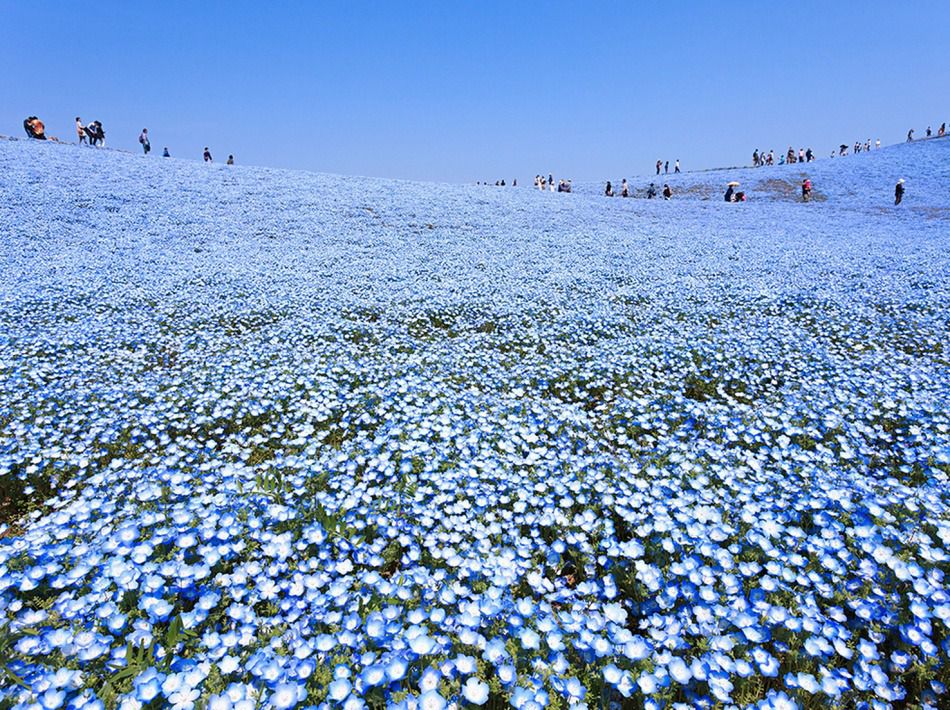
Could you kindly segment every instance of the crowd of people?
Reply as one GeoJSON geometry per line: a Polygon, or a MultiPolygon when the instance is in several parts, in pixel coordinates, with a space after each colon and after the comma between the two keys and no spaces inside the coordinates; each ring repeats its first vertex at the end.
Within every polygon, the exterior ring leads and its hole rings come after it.
{"type": "MultiPolygon", "coordinates": [[[[671,188],[668,183],[664,183],[662,191],[658,191],[656,184],[651,182],[645,190],[644,195],[647,199],[656,199],[661,193],[664,200],[669,200],[674,196],[671,188]]],[[[621,185],[620,193],[615,193],[613,185],[611,181],[607,181],[605,187],[604,196],[609,197],[620,196],[618,197],[626,198],[631,196],[630,188],[627,179],[623,178],[621,185]]]]}
{"type": "Polygon", "coordinates": [[[542,192],[546,191],[564,193],[572,193],[572,184],[571,180],[559,179],[555,187],[555,180],[552,174],[549,174],[546,179],[543,175],[536,175],[534,182],[534,187],[542,192]]]}
{"type": "MultiPolygon", "coordinates": [[[[84,125],[81,118],[77,116],[75,120],[75,127],[78,143],[92,146],[105,147],[105,132],[101,122],[97,120],[92,121],[84,125]]],[[[37,116],[28,116],[23,123],[25,132],[29,138],[39,140],[51,140],[58,143],[58,139],[47,135],[44,123],[37,116]]],[[[148,129],[143,127],[138,139],[146,156],[151,152],[151,146],[148,129]]],[[[203,157],[205,162],[213,162],[209,148],[205,147],[203,157]]],[[[162,155],[166,158],[171,157],[168,147],[164,147],[162,155]]],[[[234,165],[234,155],[228,155],[227,165],[234,165]]]]}
{"type": "MultiPolygon", "coordinates": [[[[656,171],[656,175],[660,175],[662,170],[664,174],[669,174],[670,163],[669,160],[664,161],[662,160],[657,160],[655,165],[656,171]]],[[[674,164],[674,174],[677,174],[681,172],[680,162],[678,158],[674,164]]]]}
{"type": "MultiPolygon", "coordinates": [[[[780,154],[777,165],[812,162],[817,158],[811,148],[806,149],[800,148],[797,154],[792,146],[789,146],[788,150],[785,154],[780,154]]],[[[752,154],[753,167],[761,167],[776,165],[773,149],[766,153],[757,149],[752,154]]]]}
{"type": "MultiPolygon", "coordinates": [[[[946,134],[946,123],[942,122],[937,131],[936,137],[944,137],[946,134]]],[[[934,137],[931,126],[928,126],[925,133],[925,137],[928,138],[934,137]]],[[[907,138],[908,143],[913,141],[914,129],[913,128],[908,131],[907,138]]]]}

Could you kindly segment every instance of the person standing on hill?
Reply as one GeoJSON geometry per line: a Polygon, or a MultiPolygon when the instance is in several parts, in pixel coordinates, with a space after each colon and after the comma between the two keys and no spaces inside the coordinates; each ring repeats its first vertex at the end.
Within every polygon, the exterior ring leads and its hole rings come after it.
{"type": "Polygon", "coordinates": [[[926,130],[926,137],[929,138],[932,136],[932,131],[930,126],[928,126],[926,130]]]}
{"type": "Polygon", "coordinates": [[[77,116],[75,120],[77,134],[78,136],[78,142],[81,144],[86,143],[86,134],[82,123],[80,117],[77,116]]]}
{"type": "Polygon", "coordinates": [[[629,192],[628,183],[625,177],[622,181],[621,197],[625,198],[629,196],[629,192]]]}
{"type": "Polygon", "coordinates": [[[881,140],[879,139],[877,139],[875,145],[876,149],[880,149],[881,145],[881,140]]]}
{"type": "Polygon", "coordinates": [[[902,178],[898,180],[895,189],[895,205],[901,204],[905,190],[904,187],[904,179],[902,178]]]}
{"type": "Polygon", "coordinates": [[[946,129],[946,124],[944,121],[939,128],[938,131],[938,137],[942,137],[945,135],[946,129]]]}
{"type": "Polygon", "coordinates": [[[674,173],[678,174],[681,172],[679,159],[678,158],[675,162],[674,169],[674,173]]]}
{"type": "Polygon", "coordinates": [[[169,158],[170,156],[169,150],[166,146],[163,151],[163,157],[165,158],[169,158]]]}
{"type": "Polygon", "coordinates": [[[668,174],[669,170],[669,160],[665,161],[664,169],[664,173],[667,174],[668,174]]]}
{"type": "Polygon", "coordinates": [[[659,175],[661,170],[662,165],[662,161],[659,159],[656,163],[656,174],[659,175]]]}
{"type": "Polygon", "coordinates": [[[605,189],[605,193],[604,193],[606,197],[613,197],[614,195],[612,183],[609,181],[607,181],[605,189]]]}
{"type": "MultiPolygon", "coordinates": [[[[234,157],[233,155],[229,155],[227,161],[227,165],[234,165],[234,157]]],[[[504,181],[502,181],[501,184],[504,185],[504,181]]]]}
{"type": "Polygon", "coordinates": [[[914,129],[910,129],[907,134],[907,142],[912,142],[913,140],[914,129]]]}
{"type": "Polygon", "coordinates": [[[143,148],[144,154],[147,156],[150,151],[150,143],[148,135],[148,129],[144,127],[138,139],[143,148]]]}
{"type": "Polygon", "coordinates": [[[213,162],[213,160],[212,156],[208,147],[204,148],[203,158],[204,162],[213,162]]]}

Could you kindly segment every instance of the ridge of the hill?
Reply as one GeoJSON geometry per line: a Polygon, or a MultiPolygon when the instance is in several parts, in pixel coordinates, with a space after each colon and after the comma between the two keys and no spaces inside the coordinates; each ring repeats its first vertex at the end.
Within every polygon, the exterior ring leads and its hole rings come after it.
{"type": "MultiPolygon", "coordinates": [[[[905,202],[909,205],[927,208],[943,216],[950,216],[950,136],[897,144],[868,152],[810,162],[754,168],[749,166],[727,167],[652,176],[636,176],[629,179],[631,197],[645,197],[648,186],[670,184],[676,200],[721,201],[727,182],[738,181],[749,199],[758,202],[800,202],[800,183],[807,177],[813,184],[813,203],[833,202],[841,207],[862,210],[879,208],[890,204],[896,180],[904,178],[906,189],[905,202]]],[[[338,181],[341,188],[371,195],[378,189],[389,191],[405,188],[429,187],[432,195],[478,190],[478,194],[490,193],[495,187],[358,176],[346,176],[319,172],[257,166],[207,165],[194,161],[148,157],[116,149],[96,149],[57,142],[39,142],[21,138],[0,136],[0,166],[6,176],[12,174],[4,167],[12,161],[27,169],[41,170],[48,161],[73,169],[86,165],[93,180],[101,170],[128,171],[128,180],[147,180],[166,187],[169,180],[225,171],[248,181],[255,174],[260,182],[300,182],[300,187],[329,186],[338,181]]],[[[573,195],[603,196],[605,181],[575,181],[573,195]]],[[[622,177],[610,177],[618,194],[622,177]]],[[[535,189],[523,184],[515,192],[535,189]]]]}

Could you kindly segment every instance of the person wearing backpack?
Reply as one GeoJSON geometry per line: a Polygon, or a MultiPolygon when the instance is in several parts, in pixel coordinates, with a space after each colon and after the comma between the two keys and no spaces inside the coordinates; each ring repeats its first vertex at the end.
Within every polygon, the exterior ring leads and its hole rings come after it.
{"type": "Polygon", "coordinates": [[[139,143],[142,145],[145,156],[150,152],[150,143],[148,135],[148,128],[143,128],[142,132],[139,137],[139,143]]]}

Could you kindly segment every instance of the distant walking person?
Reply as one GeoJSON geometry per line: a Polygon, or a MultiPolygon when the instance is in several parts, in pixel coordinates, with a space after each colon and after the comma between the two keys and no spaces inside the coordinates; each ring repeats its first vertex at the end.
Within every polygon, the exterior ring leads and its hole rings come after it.
{"type": "Polygon", "coordinates": [[[213,160],[212,156],[208,147],[205,147],[204,150],[203,156],[204,162],[213,162],[213,160]]]}
{"type": "Polygon", "coordinates": [[[680,162],[678,159],[675,161],[674,172],[677,173],[677,174],[681,172],[680,167],[680,162]]]}
{"type": "Polygon", "coordinates": [[[169,150],[166,146],[163,151],[163,157],[165,158],[169,158],[170,156],[169,150]]]}
{"type": "Polygon", "coordinates": [[[656,174],[659,175],[661,170],[662,165],[662,161],[659,159],[656,163],[656,174]]]}
{"type": "Polygon", "coordinates": [[[904,179],[902,178],[898,180],[895,189],[895,205],[901,204],[905,190],[904,187],[904,179]]]}
{"type": "Polygon", "coordinates": [[[907,134],[907,142],[909,142],[913,141],[913,139],[914,129],[910,129],[907,134]]]}
{"type": "Polygon", "coordinates": [[[144,154],[147,155],[150,151],[150,143],[148,135],[148,129],[144,127],[138,139],[143,148],[144,154]]]}
{"type": "Polygon", "coordinates": [[[75,120],[77,134],[79,144],[86,143],[86,134],[82,123],[80,117],[77,116],[75,120]]]}
{"type": "MultiPolygon", "coordinates": [[[[229,155],[227,160],[226,163],[228,165],[234,165],[234,157],[233,155],[229,155]]],[[[504,181],[502,181],[502,185],[504,185],[504,181]]]]}

